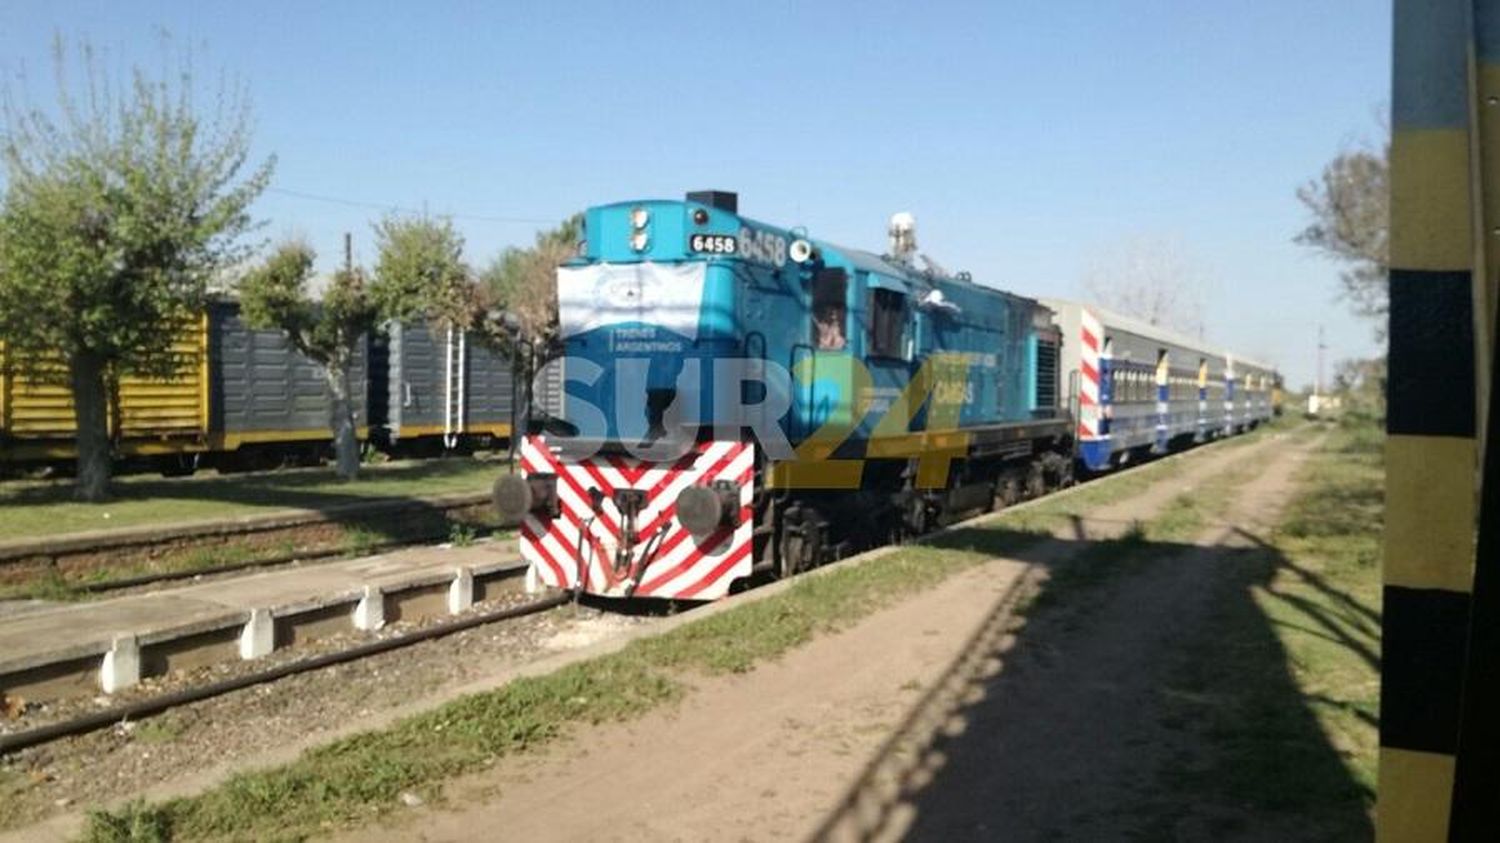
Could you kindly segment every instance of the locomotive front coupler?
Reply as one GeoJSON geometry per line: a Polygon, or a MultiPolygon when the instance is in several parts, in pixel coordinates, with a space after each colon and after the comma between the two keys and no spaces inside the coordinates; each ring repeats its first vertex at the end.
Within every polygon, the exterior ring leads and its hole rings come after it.
{"type": "Polygon", "coordinates": [[[618,489],[613,492],[612,499],[616,508],[621,514],[624,521],[622,533],[622,539],[615,552],[614,568],[617,574],[628,570],[631,563],[634,548],[639,538],[637,527],[638,514],[647,506],[647,494],[645,490],[633,489],[618,489]]]}

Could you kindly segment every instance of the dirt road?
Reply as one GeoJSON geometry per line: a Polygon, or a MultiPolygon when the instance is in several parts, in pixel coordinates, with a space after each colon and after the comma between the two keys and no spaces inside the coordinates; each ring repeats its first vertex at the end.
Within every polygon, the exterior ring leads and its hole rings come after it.
{"type": "Polygon", "coordinates": [[[1161,488],[1100,510],[1083,522],[1084,537],[1046,542],[1017,559],[996,559],[745,675],[706,679],[675,709],[652,713],[628,725],[597,727],[543,755],[502,759],[491,771],[449,787],[446,802],[403,813],[383,828],[349,835],[360,840],[781,839],[823,834],[842,839],[913,837],[921,839],[1109,839],[1128,834],[1142,786],[1149,786],[1169,747],[1149,703],[1174,642],[1190,636],[1212,598],[1220,554],[1273,520],[1307,448],[1278,439],[1201,454],[1161,488]],[[1189,544],[1149,549],[1164,557],[1100,587],[1085,615],[1051,611],[1030,627],[1018,628],[1010,610],[1029,584],[1122,523],[1150,517],[1179,493],[1233,464],[1260,466],[1223,519],[1189,544]]]}

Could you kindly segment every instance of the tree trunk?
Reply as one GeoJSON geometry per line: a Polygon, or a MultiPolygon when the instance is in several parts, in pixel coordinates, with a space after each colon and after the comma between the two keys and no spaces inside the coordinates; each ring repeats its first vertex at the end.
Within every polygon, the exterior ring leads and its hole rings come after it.
{"type": "Polygon", "coordinates": [[[356,479],[360,463],[360,447],[357,435],[347,363],[330,363],[325,370],[332,398],[331,407],[330,427],[333,432],[337,475],[344,480],[356,479]]]}
{"type": "Polygon", "coordinates": [[[86,352],[75,352],[70,359],[71,390],[75,413],[77,458],[75,496],[80,501],[98,502],[108,499],[112,465],[112,458],[108,427],[108,395],[105,379],[105,362],[99,355],[86,352]]]}

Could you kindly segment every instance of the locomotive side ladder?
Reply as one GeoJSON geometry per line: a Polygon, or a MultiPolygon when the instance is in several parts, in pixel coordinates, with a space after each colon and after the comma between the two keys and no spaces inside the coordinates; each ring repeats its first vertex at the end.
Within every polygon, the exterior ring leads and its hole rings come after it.
{"type": "Polygon", "coordinates": [[[465,408],[466,331],[456,331],[450,326],[446,331],[444,381],[444,446],[448,449],[454,449],[465,429],[465,408]]]}

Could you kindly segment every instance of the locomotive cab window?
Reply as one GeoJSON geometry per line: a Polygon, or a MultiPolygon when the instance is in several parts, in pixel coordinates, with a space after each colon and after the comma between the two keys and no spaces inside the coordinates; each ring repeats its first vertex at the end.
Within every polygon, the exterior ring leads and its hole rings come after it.
{"type": "Polygon", "coordinates": [[[869,332],[867,354],[874,357],[900,358],[904,356],[905,310],[905,296],[898,292],[881,288],[871,290],[870,301],[869,332]]]}
{"type": "Polygon", "coordinates": [[[814,347],[820,350],[841,350],[846,347],[847,299],[847,275],[843,269],[823,269],[814,277],[812,289],[811,328],[814,347]]]}

